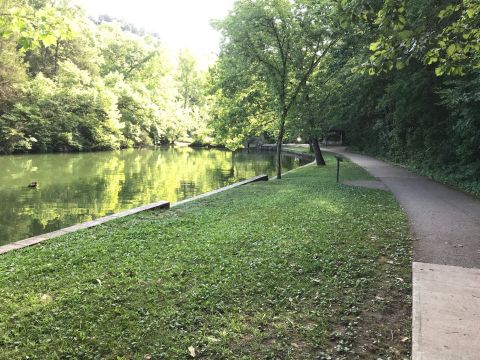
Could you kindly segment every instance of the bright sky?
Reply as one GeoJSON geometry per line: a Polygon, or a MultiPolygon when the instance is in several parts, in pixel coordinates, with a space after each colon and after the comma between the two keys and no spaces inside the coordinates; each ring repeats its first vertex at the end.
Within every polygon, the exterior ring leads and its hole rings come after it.
{"type": "Polygon", "coordinates": [[[188,48],[198,58],[201,65],[205,66],[209,63],[213,62],[218,51],[220,37],[218,33],[211,28],[210,19],[220,19],[226,16],[233,5],[234,0],[111,0],[76,0],[87,12],[87,14],[95,17],[102,14],[107,14],[113,17],[122,19],[148,31],[158,33],[166,47],[175,53],[184,48],[188,48]]]}

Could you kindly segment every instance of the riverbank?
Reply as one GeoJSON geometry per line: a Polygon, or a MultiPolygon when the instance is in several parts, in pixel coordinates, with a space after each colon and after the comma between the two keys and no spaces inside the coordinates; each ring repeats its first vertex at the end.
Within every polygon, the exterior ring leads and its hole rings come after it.
{"type": "MultiPolygon", "coordinates": [[[[41,245],[8,253],[0,258],[0,358],[115,358],[136,359],[185,358],[194,352],[195,356],[217,359],[234,358],[253,359],[274,357],[303,359],[316,357],[350,359],[361,353],[371,358],[386,357],[401,359],[408,357],[410,349],[410,277],[411,251],[406,218],[391,194],[385,191],[355,188],[335,184],[334,159],[327,155],[328,167],[309,166],[286,174],[282,180],[249,185],[176,207],[166,212],[141,213],[59,238],[41,245]]],[[[365,172],[348,161],[342,164],[342,177],[350,180],[370,178],[365,172]]]]}
{"type": "MultiPolygon", "coordinates": [[[[96,220],[101,217],[112,215],[161,200],[173,203],[261,174],[275,175],[275,152],[234,152],[212,149],[166,148],[93,153],[0,156],[0,240],[0,246],[62,229],[78,224],[96,220]],[[38,185],[35,189],[27,186],[35,181],[38,185]]],[[[301,165],[305,162],[290,156],[283,156],[282,161],[285,172],[301,165]]]]}

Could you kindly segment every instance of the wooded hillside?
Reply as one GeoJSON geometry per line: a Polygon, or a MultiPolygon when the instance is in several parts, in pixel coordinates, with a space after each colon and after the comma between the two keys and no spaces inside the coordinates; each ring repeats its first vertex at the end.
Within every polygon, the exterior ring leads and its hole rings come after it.
{"type": "Polygon", "coordinates": [[[104,150],[158,144],[175,140],[192,141],[208,140],[205,102],[202,94],[205,75],[197,69],[195,58],[186,50],[179,54],[176,64],[171,63],[158,37],[147,33],[130,24],[104,16],[97,20],[89,19],[81,9],[66,1],[36,0],[5,0],[0,7],[0,153],[104,150]]]}

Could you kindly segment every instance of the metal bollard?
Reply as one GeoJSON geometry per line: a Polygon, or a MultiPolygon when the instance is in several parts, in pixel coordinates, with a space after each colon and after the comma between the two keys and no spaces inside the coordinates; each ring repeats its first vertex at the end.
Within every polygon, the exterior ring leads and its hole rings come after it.
{"type": "Polygon", "coordinates": [[[336,181],[338,184],[339,180],[340,166],[340,162],[344,161],[343,160],[343,158],[339,155],[335,155],[335,157],[337,161],[337,174],[336,181]]]}

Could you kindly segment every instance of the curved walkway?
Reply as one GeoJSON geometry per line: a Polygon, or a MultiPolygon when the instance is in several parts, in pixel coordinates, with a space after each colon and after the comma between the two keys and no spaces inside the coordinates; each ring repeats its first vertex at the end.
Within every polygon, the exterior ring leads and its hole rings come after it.
{"type": "Polygon", "coordinates": [[[442,360],[447,359],[480,360],[480,201],[463,193],[396,166],[391,165],[371,157],[347,152],[344,148],[329,148],[324,150],[342,154],[365,169],[384,183],[395,195],[409,216],[411,227],[416,239],[414,243],[413,286],[413,360],[442,360]]]}

